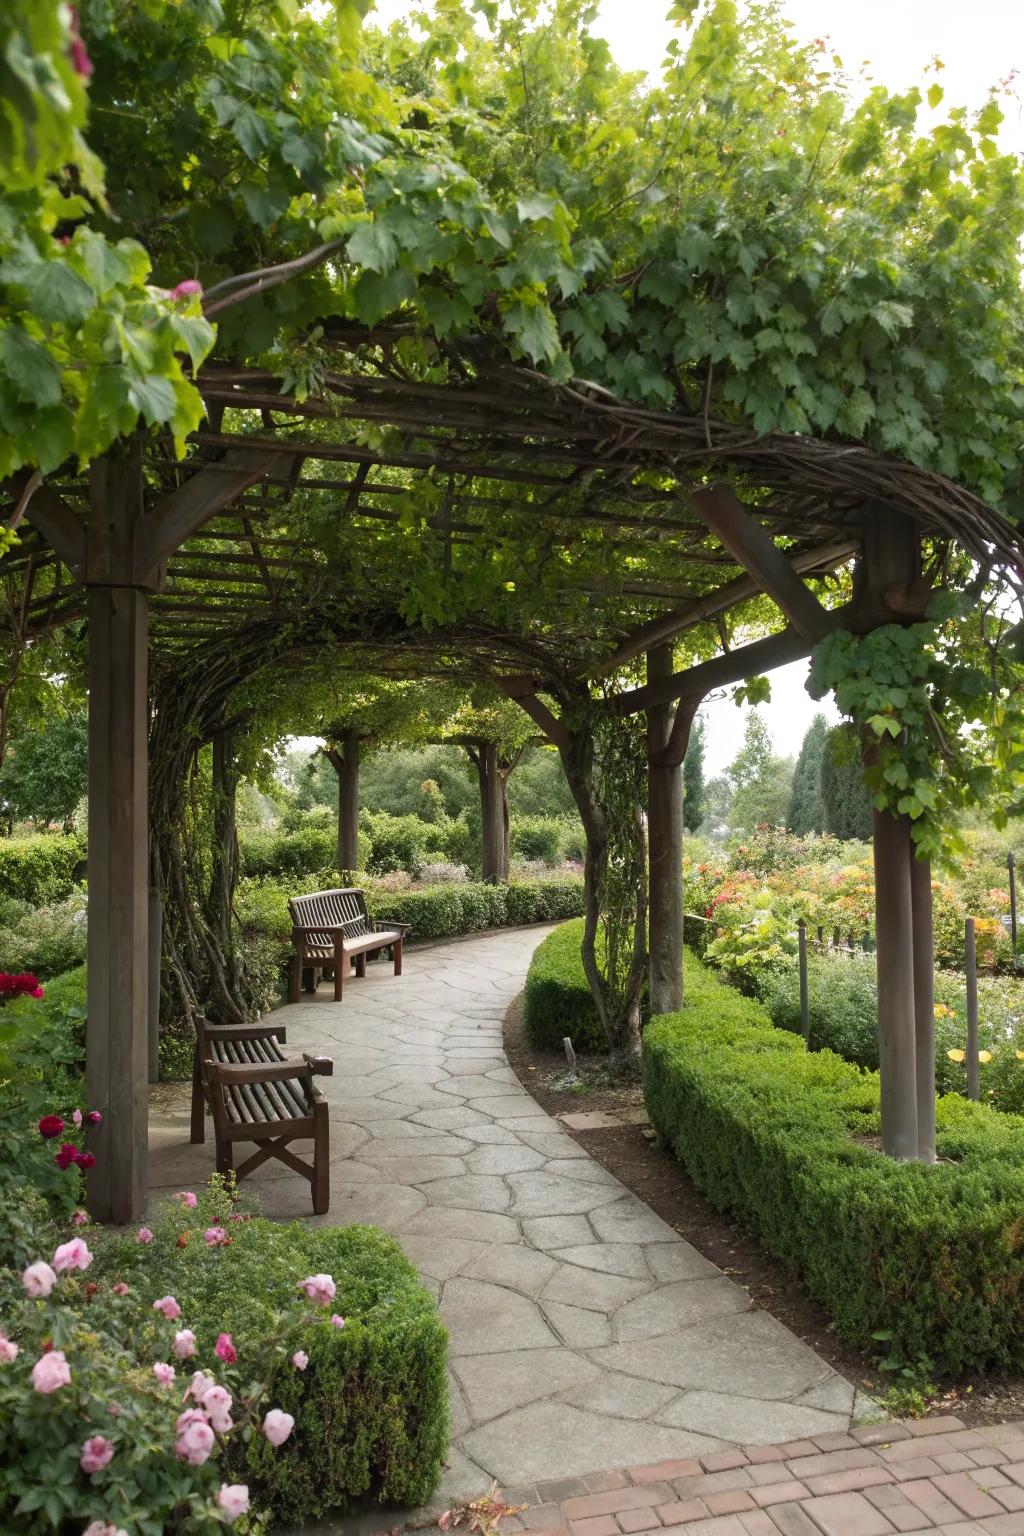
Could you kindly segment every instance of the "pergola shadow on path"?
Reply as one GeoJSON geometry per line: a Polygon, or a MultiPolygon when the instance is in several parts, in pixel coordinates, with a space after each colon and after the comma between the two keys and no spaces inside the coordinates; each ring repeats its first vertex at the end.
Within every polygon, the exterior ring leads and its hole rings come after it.
{"type": "MultiPolygon", "coordinates": [[[[225,701],[257,670],[272,665],[293,676],[325,642],[349,648],[354,663],[385,677],[446,672],[495,680],[559,750],[591,844],[599,833],[585,772],[594,741],[579,725],[579,707],[603,679],[646,657],[646,680],[609,694],[605,707],[618,716],[646,712],[649,792],[649,967],[653,1011],[677,1007],[682,995],[681,766],[695,712],[708,691],[804,656],[836,627],[859,633],[923,618],[952,543],[986,568],[1024,568],[1018,533],[997,511],[940,475],[839,442],[752,431],[705,416],[635,408],[586,383],[558,384],[477,348],[417,338],[434,363],[410,367],[404,331],[359,330],[326,322],[325,336],[341,371],[326,374],[319,399],[286,398],[270,373],[218,364],[199,375],[209,419],[178,462],[167,439],[139,434],[80,473],[44,483],[27,502],[28,534],[5,570],[56,568],[51,592],[32,609],[38,624],[87,619],[89,651],[89,944],[88,1099],[105,1113],[88,1200],[96,1218],[128,1221],[144,1207],[153,981],[160,967],[159,899],[179,899],[151,882],[147,737],[208,742],[225,729],[225,701]],[[402,570],[409,561],[435,560],[441,583],[458,583],[465,559],[522,546],[513,623],[492,593],[467,597],[459,617],[430,625],[404,616],[402,570]],[[778,609],[778,626],[763,639],[728,649],[728,625],[761,595],[778,609]],[[676,671],[672,642],[695,628],[708,658],[676,671]],[[845,603],[825,607],[819,578],[853,564],[845,603]],[[151,685],[161,703],[151,721],[151,685]]],[[[898,1157],[934,1155],[930,869],[913,855],[908,818],[881,814],[874,823],[884,1148],[898,1157]]],[[[172,752],[160,773],[181,776],[172,752]]],[[[588,889],[588,919],[596,924],[594,889],[588,889]]]]}

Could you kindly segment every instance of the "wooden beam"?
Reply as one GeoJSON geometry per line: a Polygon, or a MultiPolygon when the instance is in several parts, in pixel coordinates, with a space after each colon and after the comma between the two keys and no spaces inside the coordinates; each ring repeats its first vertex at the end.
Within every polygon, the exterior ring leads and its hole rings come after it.
{"type": "MultiPolygon", "coordinates": [[[[44,483],[32,493],[24,514],[26,518],[76,576],[80,576],[85,563],[86,541],[85,526],[61,497],[44,483]]],[[[4,487],[16,496],[20,495],[27,475],[19,472],[4,487]]]]}
{"type": "Polygon", "coordinates": [[[758,587],[776,603],[794,628],[813,644],[824,637],[833,626],[831,617],[805,585],[784,552],[780,550],[728,485],[721,484],[690,493],[689,501],[722,543],[755,581],[758,587]]]}
{"type": "MultiPolygon", "coordinates": [[[[726,611],[740,601],[756,596],[760,588],[751,575],[743,575],[705,595],[689,601],[686,605],[637,627],[610,656],[589,672],[590,676],[606,676],[658,643],[726,611]]],[[[834,569],[856,554],[861,545],[859,539],[846,536],[786,558],[797,573],[811,571],[822,572],[834,569]]]]}
{"type": "Polygon", "coordinates": [[[518,704],[539,727],[547,741],[560,749],[569,747],[571,738],[567,728],[537,696],[536,689],[539,685],[538,681],[520,676],[499,677],[494,678],[495,683],[506,696],[518,704]]]}
{"type": "Polygon", "coordinates": [[[613,697],[609,704],[617,714],[628,715],[658,704],[689,696],[701,697],[715,688],[727,685],[806,657],[810,648],[806,640],[791,628],[683,670],[613,697]]]}
{"type": "Polygon", "coordinates": [[[183,542],[202,528],[203,524],[220,513],[252,486],[264,480],[280,466],[279,451],[263,444],[252,447],[232,447],[220,464],[203,469],[160,500],[144,518],[136,536],[136,565],[139,576],[148,583],[154,581],[157,569],[183,542]]]}

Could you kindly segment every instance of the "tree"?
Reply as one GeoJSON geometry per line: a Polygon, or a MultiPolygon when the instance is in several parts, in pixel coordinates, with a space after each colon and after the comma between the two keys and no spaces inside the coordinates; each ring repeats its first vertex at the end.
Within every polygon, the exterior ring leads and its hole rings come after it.
{"type": "Polygon", "coordinates": [[[864,779],[864,770],[856,744],[840,726],[828,732],[820,763],[820,796],[824,820],[824,830],[840,838],[870,841],[872,834],[871,801],[864,779]]]}
{"type": "Polygon", "coordinates": [[[683,813],[685,827],[692,833],[696,833],[704,818],[706,811],[706,790],[704,776],[705,724],[703,717],[698,717],[693,725],[683,765],[684,807],[683,813]]]}
{"type": "Polygon", "coordinates": [[[792,759],[779,757],[775,754],[767,727],[759,714],[753,710],[748,717],[743,745],[727,772],[734,788],[734,795],[728,818],[729,826],[749,831],[760,824],[783,825],[790,797],[794,766],[792,759]]]}
{"type": "Polygon", "coordinates": [[[794,770],[792,790],[786,821],[787,830],[799,836],[827,831],[821,783],[822,764],[829,745],[829,727],[825,716],[818,712],[805,734],[794,770]]]}
{"type": "Polygon", "coordinates": [[[9,749],[0,772],[0,802],[5,803],[10,819],[29,819],[42,824],[61,822],[65,831],[70,831],[75,810],[85,794],[87,785],[87,717],[80,712],[50,716],[43,729],[32,730],[18,736],[9,749]]]}

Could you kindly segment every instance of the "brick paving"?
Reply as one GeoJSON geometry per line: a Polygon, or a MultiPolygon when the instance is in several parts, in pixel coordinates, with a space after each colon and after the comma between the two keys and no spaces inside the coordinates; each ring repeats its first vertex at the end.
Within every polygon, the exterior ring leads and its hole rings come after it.
{"type": "Polygon", "coordinates": [[[890,1536],[894,1533],[929,1533],[933,1536],[1024,1536],[1024,1421],[971,1430],[955,1417],[888,1423],[781,1443],[632,1467],[618,1471],[504,1489],[503,1498],[522,1509],[502,1522],[502,1532],[526,1531],[532,1536],[641,1536],[654,1531],[666,1536],[890,1536]]]}

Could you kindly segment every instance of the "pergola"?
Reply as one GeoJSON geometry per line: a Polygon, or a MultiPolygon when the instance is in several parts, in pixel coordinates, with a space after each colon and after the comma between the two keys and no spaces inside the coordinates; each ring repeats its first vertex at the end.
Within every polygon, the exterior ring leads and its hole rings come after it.
{"type": "MultiPolygon", "coordinates": [[[[923,618],[940,562],[923,570],[922,547],[955,544],[986,569],[1024,572],[1020,534],[991,506],[939,475],[844,442],[753,431],[701,414],[640,409],[582,381],[559,384],[473,344],[437,343],[436,366],[416,372],[402,359],[402,331],[325,324],[339,372],[327,374],[317,399],[285,398],[272,374],[225,364],[208,367],[198,378],[209,418],[178,462],[165,438],[140,433],[81,473],[67,472],[36,488],[25,504],[26,536],[4,570],[56,568],[56,579],[32,611],[40,624],[87,618],[89,654],[89,909],[87,1074],[89,1101],[105,1112],[97,1170],[90,1176],[89,1207],[98,1218],[129,1221],[145,1203],[150,994],[152,955],[147,769],[151,677],[186,674],[237,653],[241,636],[266,664],[301,661],[304,640],[331,628],[357,661],[394,677],[458,664],[497,681],[569,760],[572,694],[646,658],[646,679],[613,693],[608,709],[647,715],[650,866],[649,936],[651,1009],[678,1007],[682,994],[681,765],[696,708],[709,691],[803,656],[834,627],[860,632],[923,618]],[[564,594],[567,621],[508,632],[485,611],[436,628],[401,620],[393,573],[411,517],[447,573],[464,545],[480,550],[529,530],[545,539],[545,566],[521,569],[519,596],[564,594]],[[763,638],[733,647],[728,624],[762,593],[779,609],[779,627],[763,638]],[[824,607],[817,578],[854,563],[843,606],[824,607]],[[676,671],[672,642],[697,627],[706,659],[676,671]],[[316,537],[294,534],[294,512],[314,506],[316,537]]],[[[914,858],[907,819],[875,814],[884,1145],[895,1156],[934,1155],[930,887],[928,866],[914,858]]],[[[28,476],[6,488],[17,503],[28,476]]]]}

